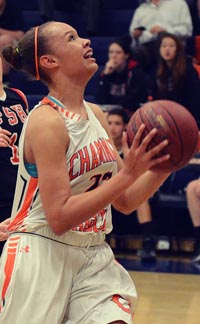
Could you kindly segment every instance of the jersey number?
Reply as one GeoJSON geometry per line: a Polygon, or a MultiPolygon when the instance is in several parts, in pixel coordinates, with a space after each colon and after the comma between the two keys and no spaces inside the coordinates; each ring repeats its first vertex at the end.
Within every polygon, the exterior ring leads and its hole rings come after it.
{"type": "Polygon", "coordinates": [[[108,172],[103,175],[101,174],[95,175],[90,179],[94,181],[94,184],[87,189],[86,191],[90,191],[96,188],[104,181],[105,181],[109,180],[112,176],[112,172],[108,172]]]}

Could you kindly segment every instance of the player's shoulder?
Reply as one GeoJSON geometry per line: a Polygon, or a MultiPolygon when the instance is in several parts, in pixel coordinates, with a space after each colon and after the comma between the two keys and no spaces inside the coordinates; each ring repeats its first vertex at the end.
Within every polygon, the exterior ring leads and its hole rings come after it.
{"type": "Polygon", "coordinates": [[[104,114],[102,110],[99,105],[95,104],[96,103],[87,102],[86,103],[90,108],[98,119],[101,118],[103,118],[101,117],[105,115],[104,114]]]}
{"type": "Polygon", "coordinates": [[[58,111],[48,104],[41,104],[43,105],[38,104],[40,105],[34,107],[29,114],[29,125],[28,130],[29,128],[29,133],[35,134],[37,136],[43,133],[43,137],[48,137],[54,139],[55,135],[59,138],[63,136],[64,139],[68,139],[68,132],[66,126],[65,121],[63,117],[58,111]]]}

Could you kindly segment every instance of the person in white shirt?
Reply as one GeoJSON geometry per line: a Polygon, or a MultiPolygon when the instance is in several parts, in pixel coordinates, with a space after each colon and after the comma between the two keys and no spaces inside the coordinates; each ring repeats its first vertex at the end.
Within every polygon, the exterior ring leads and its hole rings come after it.
{"type": "Polygon", "coordinates": [[[135,11],[130,25],[129,31],[132,38],[132,47],[134,53],[134,48],[144,44],[145,49],[149,52],[149,61],[155,57],[154,54],[155,42],[161,33],[165,32],[169,32],[176,35],[181,37],[184,40],[191,36],[193,31],[193,28],[191,16],[188,5],[185,0],[147,0],[140,5],[135,11]]]}

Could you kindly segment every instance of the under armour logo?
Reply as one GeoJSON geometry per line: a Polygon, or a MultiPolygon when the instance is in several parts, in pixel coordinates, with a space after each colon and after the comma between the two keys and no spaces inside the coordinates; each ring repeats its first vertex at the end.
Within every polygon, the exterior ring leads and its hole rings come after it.
{"type": "Polygon", "coordinates": [[[30,250],[29,246],[27,244],[26,246],[21,248],[20,251],[21,252],[23,252],[28,253],[30,250]]]}

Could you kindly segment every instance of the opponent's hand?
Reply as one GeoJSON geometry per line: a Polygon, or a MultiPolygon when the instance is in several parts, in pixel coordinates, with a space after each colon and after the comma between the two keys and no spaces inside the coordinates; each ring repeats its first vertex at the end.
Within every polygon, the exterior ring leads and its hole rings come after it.
{"type": "Polygon", "coordinates": [[[8,147],[11,141],[10,137],[9,137],[11,134],[12,133],[7,130],[0,127],[0,147],[8,147]]]}
{"type": "Polygon", "coordinates": [[[166,154],[158,158],[158,154],[168,145],[168,141],[166,139],[151,149],[147,151],[147,147],[153,138],[157,133],[157,129],[155,128],[150,131],[141,141],[145,126],[143,123],[139,128],[136,134],[132,144],[130,148],[128,147],[127,140],[127,135],[124,131],[122,142],[123,147],[124,163],[125,172],[135,175],[136,174],[139,176],[157,165],[166,161],[170,158],[169,154],[166,154]]]}
{"type": "Polygon", "coordinates": [[[7,230],[8,226],[10,223],[10,218],[9,218],[4,221],[0,223],[0,241],[3,241],[7,239],[8,238],[8,234],[7,230]]]}

